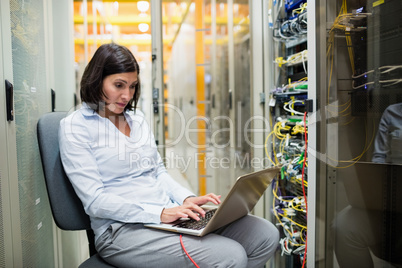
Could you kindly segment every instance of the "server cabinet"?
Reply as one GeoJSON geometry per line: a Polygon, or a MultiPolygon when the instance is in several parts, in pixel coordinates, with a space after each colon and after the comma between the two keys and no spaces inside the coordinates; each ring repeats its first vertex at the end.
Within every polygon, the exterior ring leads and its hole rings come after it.
{"type": "Polygon", "coordinates": [[[350,1],[316,1],[314,17],[316,27],[314,41],[316,56],[314,63],[316,68],[315,95],[317,106],[314,124],[317,131],[308,134],[316,136],[316,146],[312,152],[315,157],[315,201],[313,213],[316,232],[311,238],[314,254],[310,264],[319,267],[349,267],[353,266],[372,267],[378,265],[389,267],[400,265],[400,235],[398,227],[401,223],[400,211],[402,187],[400,183],[400,130],[401,74],[400,70],[402,61],[399,44],[401,40],[401,17],[402,3],[398,1],[350,1]]]}
{"type": "MultiPolygon", "coordinates": [[[[3,201],[9,205],[10,211],[11,230],[6,230],[12,238],[5,247],[12,251],[5,257],[6,267],[53,267],[55,263],[55,254],[53,240],[53,223],[48,204],[39,155],[36,138],[36,126],[37,118],[42,114],[50,110],[49,59],[48,53],[49,49],[48,30],[49,2],[45,1],[36,2],[14,1],[2,1],[2,35],[3,45],[2,52],[5,57],[2,58],[3,70],[3,79],[7,79],[13,87],[13,91],[9,99],[9,106],[12,111],[12,117],[1,123],[5,125],[2,139],[8,149],[3,152],[7,165],[2,182],[8,181],[8,200],[3,201]]],[[[7,96],[2,101],[6,100],[7,96]]]]}
{"type": "Polygon", "coordinates": [[[9,62],[9,58],[5,52],[10,51],[11,47],[10,39],[5,37],[3,34],[4,31],[9,31],[9,24],[7,18],[9,18],[8,5],[0,1],[1,6],[0,11],[1,26],[0,29],[0,53],[2,61],[0,63],[0,77],[1,81],[0,92],[1,107],[0,114],[0,135],[3,141],[0,145],[0,266],[5,267],[11,267],[15,264],[13,257],[13,248],[9,246],[12,245],[12,216],[10,200],[9,162],[7,153],[9,149],[9,145],[6,138],[10,131],[8,127],[6,105],[6,88],[5,79],[12,80],[12,74],[7,67],[9,66],[4,62],[9,62]]]}
{"type": "Polygon", "coordinates": [[[267,165],[274,166],[281,166],[281,172],[274,181],[270,190],[270,198],[265,202],[267,214],[271,214],[271,220],[277,225],[281,235],[279,246],[274,262],[274,267],[305,267],[310,256],[306,248],[308,239],[307,202],[310,197],[310,191],[311,179],[308,175],[309,166],[307,145],[310,134],[307,124],[309,120],[307,120],[310,85],[310,78],[308,70],[310,66],[309,50],[307,34],[310,29],[310,22],[307,18],[311,2],[303,1],[266,1],[264,6],[265,39],[264,52],[265,56],[264,69],[268,70],[265,74],[265,89],[262,101],[265,102],[265,115],[269,123],[266,129],[264,146],[267,165]]]}
{"type": "MultiPolygon", "coordinates": [[[[0,226],[0,267],[49,267],[76,266],[83,257],[78,253],[71,250],[79,250],[80,246],[68,236],[64,236],[56,227],[53,221],[47,196],[37,144],[36,133],[36,122],[41,115],[54,109],[68,110],[74,103],[68,101],[72,96],[67,97],[68,93],[67,84],[74,84],[74,66],[58,60],[59,68],[54,68],[54,58],[62,53],[68,55],[65,47],[70,46],[67,41],[70,37],[62,37],[55,41],[66,41],[54,49],[53,30],[60,29],[60,21],[54,21],[52,1],[35,1],[4,0],[0,1],[1,38],[0,50],[1,56],[0,68],[1,88],[0,101],[4,104],[0,112],[1,126],[0,136],[2,141],[0,160],[1,217],[0,226]],[[59,96],[59,106],[52,102],[52,92],[56,92],[56,100],[59,96]],[[13,90],[6,94],[6,79],[13,90]],[[56,76],[59,83],[65,79],[72,79],[63,84],[55,83],[56,76]],[[66,259],[63,260],[63,253],[72,252],[73,257],[65,255],[66,259]],[[64,102],[61,101],[64,94],[64,102]]],[[[66,11],[59,2],[55,11],[66,11]]],[[[72,22],[72,18],[64,23],[72,22]]]]}

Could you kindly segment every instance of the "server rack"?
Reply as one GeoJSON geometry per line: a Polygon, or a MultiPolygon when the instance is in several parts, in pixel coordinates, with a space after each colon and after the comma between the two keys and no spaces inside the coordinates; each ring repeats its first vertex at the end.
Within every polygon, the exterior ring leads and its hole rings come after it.
{"type": "Polygon", "coordinates": [[[307,257],[306,252],[307,230],[307,192],[308,188],[307,149],[307,115],[306,104],[308,100],[308,79],[307,75],[308,63],[307,36],[307,16],[308,8],[307,1],[268,1],[268,20],[271,36],[266,39],[273,48],[274,62],[272,78],[273,82],[270,88],[266,105],[271,123],[271,128],[265,139],[266,155],[271,165],[282,165],[281,173],[275,181],[272,187],[272,201],[269,205],[273,220],[281,231],[280,249],[277,255],[276,263],[282,267],[301,267],[306,265],[307,257]]]}

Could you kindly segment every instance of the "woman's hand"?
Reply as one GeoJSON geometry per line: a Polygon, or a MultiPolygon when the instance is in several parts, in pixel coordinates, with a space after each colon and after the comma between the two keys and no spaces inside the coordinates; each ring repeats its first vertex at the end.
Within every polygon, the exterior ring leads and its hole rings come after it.
{"type": "Polygon", "coordinates": [[[218,196],[212,193],[210,193],[208,194],[203,196],[193,197],[189,197],[185,199],[183,204],[195,204],[199,206],[203,205],[209,202],[211,202],[217,205],[221,203],[220,199],[221,195],[218,196]]]}
{"type": "Polygon", "coordinates": [[[183,205],[171,208],[166,208],[162,211],[161,216],[161,222],[169,223],[181,218],[191,218],[196,220],[200,220],[200,217],[205,217],[205,212],[200,206],[206,203],[211,202],[217,205],[221,203],[220,199],[220,195],[218,196],[212,193],[206,195],[197,197],[189,197],[185,199],[183,205]]]}
{"type": "Polygon", "coordinates": [[[192,218],[196,220],[200,219],[198,215],[202,215],[201,216],[205,215],[205,213],[203,209],[197,205],[193,204],[183,204],[183,205],[171,208],[164,208],[161,214],[161,222],[165,223],[169,223],[174,221],[180,218],[192,218]]]}

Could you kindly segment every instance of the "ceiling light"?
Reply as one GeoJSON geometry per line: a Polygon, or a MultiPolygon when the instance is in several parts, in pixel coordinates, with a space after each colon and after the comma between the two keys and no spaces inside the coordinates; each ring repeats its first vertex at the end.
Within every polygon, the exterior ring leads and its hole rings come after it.
{"type": "Polygon", "coordinates": [[[146,23],[140,23],[138,26],[139,31],[143,32],[143,33],[148,31],[149,29],[149,25],[146,23]]]}
{"type": "Polygon", "coordinates": [[[138,1],[137,3],[137,7],[140,12],[146,12],[149,8],[149,2],[147,1],[138,1]]]}
{"type": "Polygon", "coordinates": [[[111,24],[107,23],[105,27],[105,30],[108,32],[112,32],[113,28],[113,26],[111,24]]]}

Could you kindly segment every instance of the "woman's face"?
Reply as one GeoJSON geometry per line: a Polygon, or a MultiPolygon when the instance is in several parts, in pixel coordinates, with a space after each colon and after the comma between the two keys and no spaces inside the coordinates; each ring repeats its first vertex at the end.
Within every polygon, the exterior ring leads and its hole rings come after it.
{"type": "Polygon", "coordinates": [[[127,73],[123,73],[113,74],[106,77],[103,81],[103,91],[105,96],[103,98],[106,104],[106,115],[110,112],[113,114],[119,114],[123,113],[124,109],[128,103],[134,96],[136,84],[138,83],[138,76],[137,72],[129,72],[127,73]]]}

